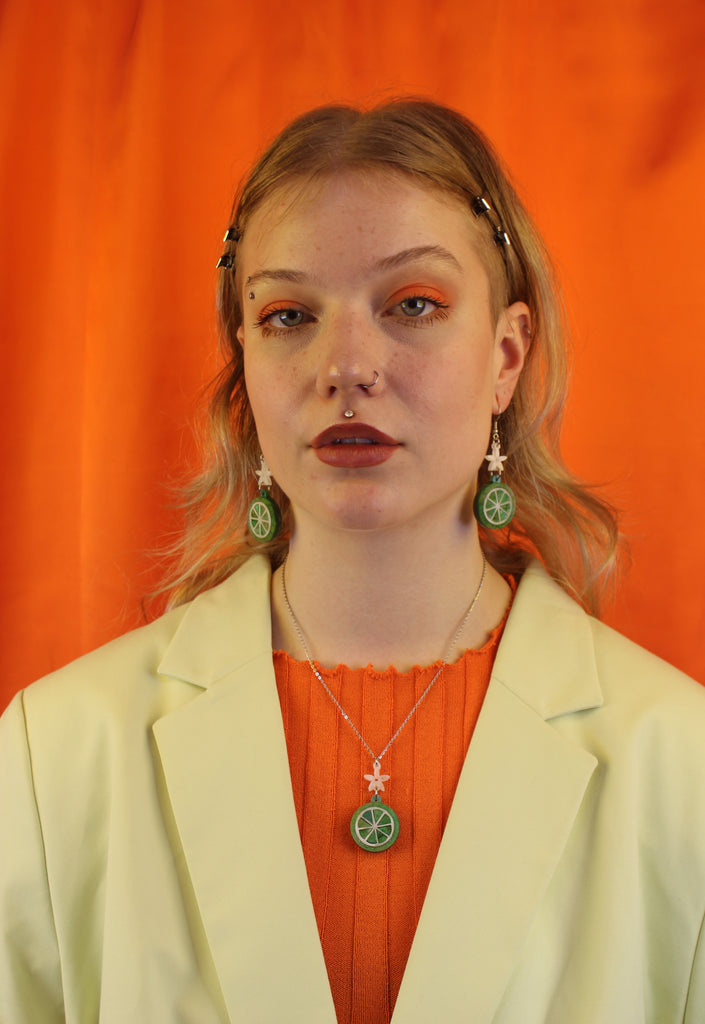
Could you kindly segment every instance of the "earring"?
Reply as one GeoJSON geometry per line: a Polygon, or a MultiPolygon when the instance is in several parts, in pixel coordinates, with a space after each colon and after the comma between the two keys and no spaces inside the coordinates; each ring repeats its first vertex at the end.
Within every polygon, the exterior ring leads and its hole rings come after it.
{"type": "Polygon", "coordinates": [[[249,532],[257,541],[266,542],[273,540],[279,533],[281,526],[281,512],[276,502],[269,494],[269,488],[272,483],[271,472],[262,454],[260,458],[261,468],[255,471],[260,489],[259,495],[250,502],[247,515],[247,523],[249,532]]]}
{"type": "Polygon", "coordinates": [[[474,504],[475,516],[481,525],[493,529],[498,529],[507,526],[513,518],[516,510],[516,500],[513,490],[502,482],[503,463],[508,457],[501,455],[501,443],[498,428],[499,413],[493,417],[493,425],[490,454],[484,456],[488,463],[488,469],[492,474],[491,482],[483,487],[476,496],[474,504]]]}

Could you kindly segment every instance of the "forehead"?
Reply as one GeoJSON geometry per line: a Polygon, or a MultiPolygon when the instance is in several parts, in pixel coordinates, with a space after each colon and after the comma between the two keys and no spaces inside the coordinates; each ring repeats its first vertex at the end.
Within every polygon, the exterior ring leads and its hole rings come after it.
{"type": "Polygon", "coordinates": [[[241,257],[248,264],[291,258],[325,261],[333,255],[342,260],[384,258],[401,249],[438,244],[461,255],[471,250],[484,262],[478,244],[478,225],[467,205],[460,198],[432,185],[426,185],[405,174],[385,171],[354,170],[306,180],[297,179],[280,187],[252,214],[244,230],[241,257]]]}

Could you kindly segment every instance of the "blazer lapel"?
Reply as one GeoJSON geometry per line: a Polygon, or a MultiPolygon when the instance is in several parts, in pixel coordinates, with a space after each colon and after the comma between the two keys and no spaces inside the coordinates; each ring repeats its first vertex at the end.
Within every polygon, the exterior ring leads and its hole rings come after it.
{"type": "Polygon", "coordinates": [[[589,620],[543,573],[528,572],[520,585],[498,654],[493,676],[455,796],[393,1016],[393,1024],[426,1024],[430,1020],[470,1020],[477,1024],[492,1021],[535,913],[561,856],[597,760],[591,754],[573,744],[545,720],[599,705],[601,697],[597,681],[589,620]]]}
{"type": "Polygon", "coordinates": [[[254,558],[224,584],[202,596],[190,606],[159,668],[161,674],[203,687],[203,692],[157,722],[153,728],[176,826],[223,996],[231,1019],[276,1024],[287,1019],[333,1024],[335,1016],[313,910],[292,798],[287,754],[271,658],[268,569],[263,559],[254,558]]]}

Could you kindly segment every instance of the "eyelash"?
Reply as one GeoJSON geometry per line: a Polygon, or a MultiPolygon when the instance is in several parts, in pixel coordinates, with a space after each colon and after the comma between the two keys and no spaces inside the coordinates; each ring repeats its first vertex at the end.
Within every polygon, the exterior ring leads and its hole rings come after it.
{"type": "Polygon", "coordinates": [[[305,311],[285,304],[284,305],[273,307],[266,307],[256,319],[253,326],[257,329],[260,329],[263,336],[286,333],[291,333],[299,330],[308,324],[306,320],[299,324],[288,327],[283,325],[279,327],[275,327],[270,321],[275,315],[289,312],[294,313],[301,313],[306,316],[305,311]]]}
{"type": "MultiPolygon", "coordinates": [[[[439,320],[447,319],[448,313],[448,304],[427,294],[414,292],[403,296],[395,302],[385,314],[388,318],[392,316],[391,310],[396,309],[403,302],[415,300],[428,304],[434,308],[430,314],[422,314],[417,317],[402,315],[397,316],[398,320],[406,326],[417,328],[431,326],[439,320]]],[[[306,311],[284,304],[273,308],[267,306],[256,319],[253,326],[261,331],[263,336],[280,335],[284,333],[291,334],[307,326],[310,321],[305,320],[297,325],[276,327],[269,321],[278,314],[287,313],[301,313],[306,317],[306,311]]]]}
{"type": "Polygon", "coordinates": [[[434,308],[430,314],[416,317],[403,315],[399,318],[406,325],[418,328],[431,326],[439,320],[445,320],[448,316],[448,304],[439,299],[422,292],[412,292],[401,297],[389,308],[394,309],[400,306],[402,302],[408,302],[412,300],[417,300],[428,304],[434,308]]]}

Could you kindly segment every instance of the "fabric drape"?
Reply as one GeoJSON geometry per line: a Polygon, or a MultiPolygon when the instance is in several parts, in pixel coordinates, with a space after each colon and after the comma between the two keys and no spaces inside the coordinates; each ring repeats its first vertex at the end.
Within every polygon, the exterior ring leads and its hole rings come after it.
{"type": "Polygon", "coordinates": [[[415,0],[330,4],[301,0],[295,11],[281,0],[180,2],[163,0],[5,0],[0,7],[0,353],[3,500],[0,523],[2,705],[18,687],[142,620],[141,599],[160,577],[153,551],[178,524],[170,489],[196,455],[188,426],[200,391],[216,370],[215,268],[235,186],[261,145],[297,112],[325,102],[369,103],[401,92],[427,95],[458,108],[482,126],[504,157],[557,262],[575,335],[574,372],[565,442],[566,459],[583,477],[602,483],[622,510],[634,562],[608,621],[682,668],[704,680],[705,551],[700,524],[705,516],[702,319],[705,143],[705,8],[701,1],[597,0],[588,5],[555,0],[442,0],[430,7],[415,0]]]}

